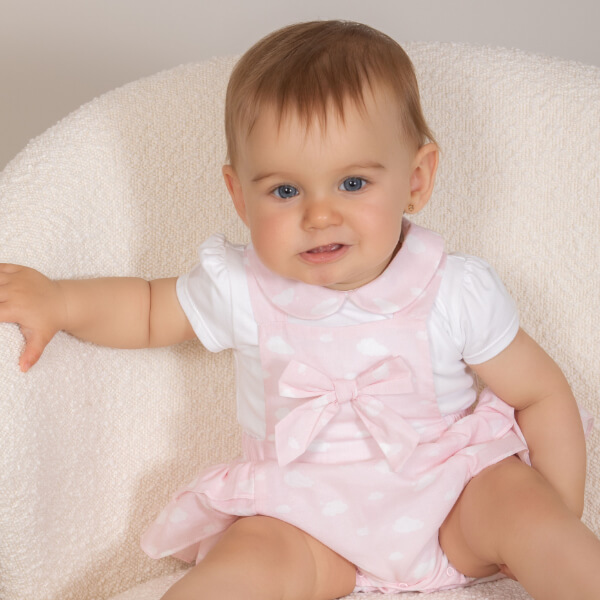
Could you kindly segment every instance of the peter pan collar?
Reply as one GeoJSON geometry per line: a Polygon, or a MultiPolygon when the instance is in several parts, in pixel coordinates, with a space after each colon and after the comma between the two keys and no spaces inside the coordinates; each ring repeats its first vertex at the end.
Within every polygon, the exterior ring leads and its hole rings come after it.
{"type": "Polygon", "coordinates": [[[423,292],[434,276],[442,258],[444,244],[441,236],[433,232],[404,219],[402,223],[404,238],[401,248],[385,270],[379,277],[365,285],[354,290],[344,291],[335,290],[281,277],[270,270],[261,262],[251,244],[245,250],[246,263],[266,298],[279,309],[290,316],[301,319],[316,320],[327,317],[337,312],[346,300],[369,312],[384,315],[395,313],[409,305],[423,292]]]}

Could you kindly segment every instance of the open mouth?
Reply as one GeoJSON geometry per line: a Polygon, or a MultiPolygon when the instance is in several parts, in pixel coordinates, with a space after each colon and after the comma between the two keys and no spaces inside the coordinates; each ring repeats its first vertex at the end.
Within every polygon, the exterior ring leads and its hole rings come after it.
{"type": "Polygon", "coordinates": [[[301,252],[301,257],[306,261],[314,264],[319,263],[324,263],[336,260],[346,253],[350,246],[339,243],[330,244],[316,247],[302,253],[301,252]]]}
{"type": "Polygon", "coordinates": [[[316,254],[326,252],[334,252],[340,249],[344,245],[340,244],[331,244],[324,246],[320,246],[316,248],[312,249],[308,251],[307,252],[311,254],[316,254]]]}

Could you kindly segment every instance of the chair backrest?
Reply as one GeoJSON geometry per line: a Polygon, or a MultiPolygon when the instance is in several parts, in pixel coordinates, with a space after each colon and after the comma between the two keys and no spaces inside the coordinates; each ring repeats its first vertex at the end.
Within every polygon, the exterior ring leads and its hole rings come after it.
{"type": "MultiPolygon", "coordinates": [[[[128,351],[99,348],[59,333],[31,372],[23,376],[16,367],[22,339],[14,324],[0,324],[0,599],[103,599],[151,576],[178,568],[175,560],[149,561],[138,548],[139,535],[174,491],[203,465],[228,459],[238,452],[239,432],[235,422],[233,365],[229,354],[213,355],[193,343],[160,350],[128,351]]],[[[521,308],[522,324],[553,354],[568,376],[580,401],[598,417],[600,380],[600,278],[595,266],[599,263],[600,199],[600,69],[512,51],[447,44],[406,44],[419,74],[425,110],[443,151],[435,196],[418,221],[445,234],[449,248],[482,256],[495,265],[521,308]]],[[[225,86],[234,59],[216,59],[199,64],[182,66],[133,83],[93,100],[32,142],[0,175],[0,261],[27,264],[57,279],[105,275],[172,276],[192,266],[197,246],[209,235],[219,230],[235,241],[247,237],[230,204],[219,172],[225,157],[222,111],[225,86]]],[[[591,441],[587,521],[600,515],[600,457],[597,431],[591,441]]]]}

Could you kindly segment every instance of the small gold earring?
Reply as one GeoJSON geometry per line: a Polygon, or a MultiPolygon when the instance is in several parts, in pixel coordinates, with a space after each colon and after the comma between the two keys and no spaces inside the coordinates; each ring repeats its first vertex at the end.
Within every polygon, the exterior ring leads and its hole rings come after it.
{"type": "Polygon", "coordinates": [[[412,213],[413,212],[415,207],[414,206],[413,204],[409,204],[407,207],[407,211],[410,213],[412,213]]]}

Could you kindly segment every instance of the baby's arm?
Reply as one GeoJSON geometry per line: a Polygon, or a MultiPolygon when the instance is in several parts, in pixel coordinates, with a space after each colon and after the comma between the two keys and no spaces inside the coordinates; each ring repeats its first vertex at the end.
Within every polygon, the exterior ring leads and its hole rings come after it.
{"type": "Polygon", "coordinates": [[[38,360],[47,344],[58,331],[63,330],[83,340],[118,348],[139,348],[169,345],[194,338],[194,333],[177,299],[175,288],[176,278],[155,280],[150,282],[136,278],[112,278],[54,281],[32,269],[15,265],[0,264],[0,322],[18,323],[25,338],[26,345],[20,360],[21,371],[26,371],[38,360]]]}
{"type": "Polygon", "coordinates": [[[504,351],[487,362],[470,366],[497,395],[516,409],[516,417],[529,446],[532,466],[545,477],[572,511],[581,517],[583,510],[586,463],[585,439],[579,410],[570,388],[561,370],[542,348],[520,329],[515,339],[504,351]]]}

